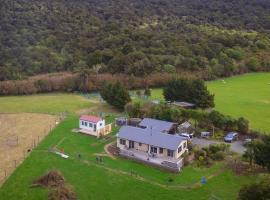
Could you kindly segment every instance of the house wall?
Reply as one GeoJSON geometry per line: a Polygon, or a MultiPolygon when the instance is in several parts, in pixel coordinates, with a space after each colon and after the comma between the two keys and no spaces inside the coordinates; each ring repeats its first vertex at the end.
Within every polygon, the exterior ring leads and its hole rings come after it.
{"type": "MultiPolygon", "coordinates": [[[[157,154],[155,154],[159,157],[168,158],[172,158],[177,159],[183,155],[187,149],[187,141],[182,141],[179,147],[182,146],[182,151],[178,153],[178,150],[174,151],[174,156],[172,157],[168,157],[167,154],[168,149],[163,148],[163,153],[160,153],[159,150],[161,148],[157,147],[157,154]],[[186,147],[184,149],[184,143],[186,143],[186,147]]],[[[134,142],[134,149],[140,151],[147,153],[149,149],[149,145],[141,143],[141,147],[138,142],[134,142]]],[[[120,144],[120,138],[117,138],[117,147],[121,149],[128,148],[129,146],[129,140],[126,140],[126,145],[124,145],[120,144]]]]}
{"type": "Polygon", "coordinates": [[[94,124],[96,124],[96,131],[97,131],[105,127],[105,120],[102,120],[97,123],[90,122],[82,120],[79,120],[79,128],[81,129],[85,129],[90,131],[94,131],[94,124]],[[82,126],[82,122],[87,122],[87,126],[83,125],[82,126]],[[89,126],[89,124],[92,124],[92,127],[89,126]]]}
{"type": "Polygon", "coordinates": [[[117,147],[121,149],[125,149],[123,148],[128,147],[128,140],[126,140],[126,145],[124,145],[120,144],[120,138],[117,138],[117,147]]]}
{"type": "Polygon", "coordinates": [[[181,150],[178,154],[178,150],[175,151],[174,156],[176,159],[177,159],[183,155],[187,150],[188,152],[187,145],[187,141],[182,141],[178,148],[181,146],[182,146],[182,152],[181,150]],[[184,143],[186,147],[184,149],[184,143]]]}
{"type": "Polygon", "coordinates": [[[134,149],[145,152],[148,152],[149,148],[149,145],[141,143],[141,144],[137,142],[135,142],[134,145],[134,149]]]}

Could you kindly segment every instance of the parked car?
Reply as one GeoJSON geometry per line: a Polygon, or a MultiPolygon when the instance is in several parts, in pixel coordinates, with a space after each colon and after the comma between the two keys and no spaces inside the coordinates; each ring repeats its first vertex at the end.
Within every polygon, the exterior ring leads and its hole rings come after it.
{"type": "Polygon", "coordinates": [[[193,138],[193,132],[192,134],[184,133],[183,133],[178,134],[182,137],[184,137],[190,140],[193,138]]]}
{"type": "Polygon", "coordinates": [[[238,133],[235,132],[231,132],[229,133],[224,137],[224,141],[230,143],[237,140],[238,138],[238,133]]]}
{"type": "Polygon", "coordinates": [[[206,131],[202,131],[204,132],[201,132],[201,137],[204,138],[209,138],[211,135],[211,133],[206,131]]]}

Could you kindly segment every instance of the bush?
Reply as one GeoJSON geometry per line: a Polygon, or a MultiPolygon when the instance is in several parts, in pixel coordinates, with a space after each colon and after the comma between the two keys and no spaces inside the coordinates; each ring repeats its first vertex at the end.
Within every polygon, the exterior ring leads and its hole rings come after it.
{"type": "Polygon", "coordinates": [[[224,152],[220,151],[219,151],[215,153],[210,155],[210,158],[214,160],[215,161],[220,161],[224,160],[225,156],[224,152]]]}
{"type": "Polygon", "coordinates": [[[239,191],[238,200],[263,200],[270,199],[270,178],[268,177],[264,179],[258,183],[251,183],[253,184],[243,186],[239,191]]]}

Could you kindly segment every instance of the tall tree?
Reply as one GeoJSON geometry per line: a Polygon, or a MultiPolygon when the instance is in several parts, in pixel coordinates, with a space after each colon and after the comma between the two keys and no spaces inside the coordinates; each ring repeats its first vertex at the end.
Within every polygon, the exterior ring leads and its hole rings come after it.
{"type": "Polygon", "coordinates": [[[202,80],[191,80],[179,78],[175,78],[171,80],[170,80],[166,86],[163,91],[164,96],[167,101],[185,101],[189,102],[194,103],[197,107],[204,108],[214,107],[214,95],[210,94],[210,93],[202,80]]]}
{"type": "Polygon", "coordinates": [[[118,109],[119,109],[123,110],[126,104],[131,101],[131,99],[128,91],[127,88],[124,87],[124,85],[117,81],[118,82],[112,83],[106,83],[103,87],[100,92],[101,96],[106,102],[115,107],[118,109]]]}

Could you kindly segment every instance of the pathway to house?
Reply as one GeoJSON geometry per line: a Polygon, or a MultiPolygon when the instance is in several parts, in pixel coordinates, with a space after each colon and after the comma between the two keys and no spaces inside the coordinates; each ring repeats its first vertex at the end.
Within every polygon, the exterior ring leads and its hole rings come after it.
{"type": "MultiPolygon", "coordinates": [[[[197,138],[193,138],[192,140],[192,144],[197,145],[201,147],[206,147],[210,145],[211,144],[219,144],[224,142],[220,141],[219,141],[207,139],[197,138]]],[[[228,143],[230,146],[231,151],[241,154],[243,154],[244,153],[246,149],[243,145],[243,142],[241,141],[236,141],[232,143],[228,143]]]]}

